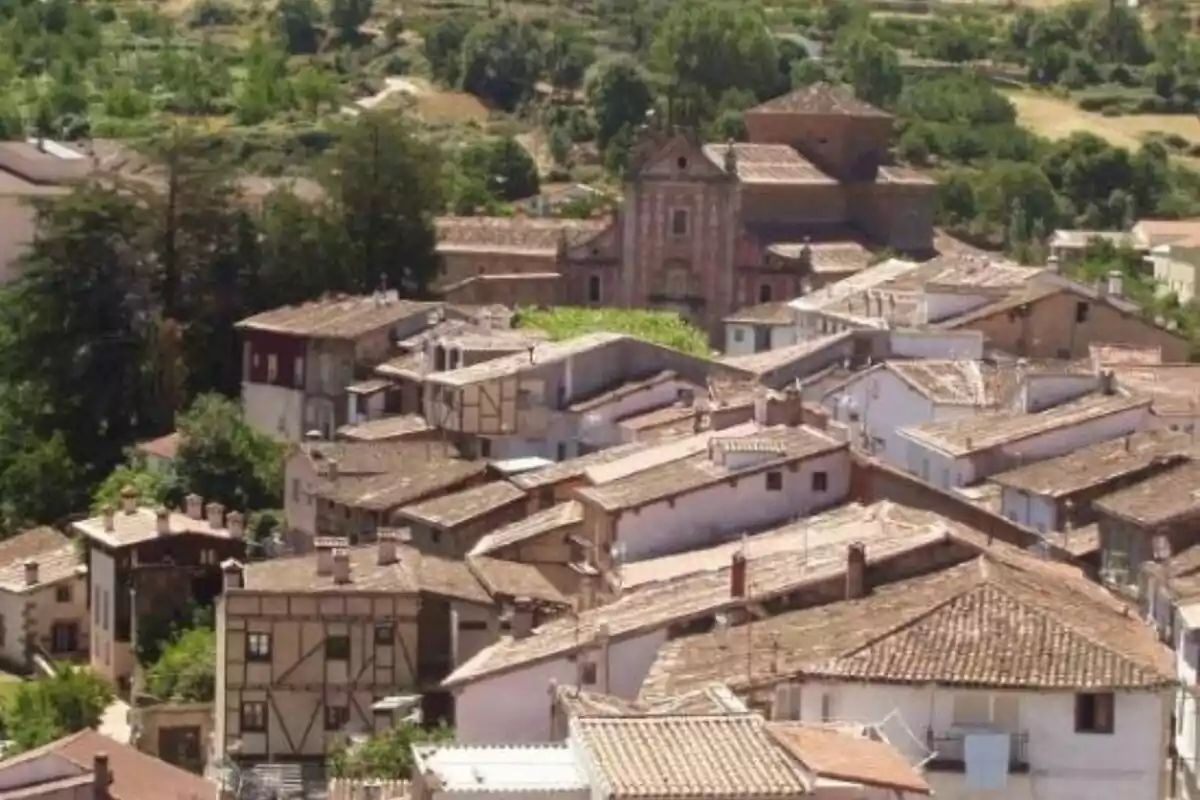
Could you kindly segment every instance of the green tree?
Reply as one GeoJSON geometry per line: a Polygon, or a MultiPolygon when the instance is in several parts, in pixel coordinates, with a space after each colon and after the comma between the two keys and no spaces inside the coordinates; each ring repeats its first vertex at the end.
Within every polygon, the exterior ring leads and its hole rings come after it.
{"type": "Polygon", "coordinates": [[[426,58],[429,62],[434,77],[449,86],[458,86],[462,72],[462,49],[464,41],[477,20],[461,12],[441,18],[425,35],[423,47],[426,58]]]}
{"type": "Polygon", "coordinates": [[[559,24],[551,29],[544,47],[544,60],[548,80],[554,88],[569,91],[580,87],[587,69],[595,62],[595,50],[588,44],[579,28],[573,25],[559,24]]]}
{"type": "Polygon", "coordinates": [[[275,11],[277,28],[288,52],[292,54],[314,54],[318,48],[318,34],[317,27],[321,21],[321,12],[316,0],[280,0],[275,11]]]}
{"type": "Polygon", "coordinates": [[[903,87],[903,79],[898,56],[895,49],[870,33],[864,28],[850,30],[838,39],[837,48],[839,59],[843,65],[844,75],[860,99],[883,108],[891,107],[899,96],[903,87]]]}
{"type": "Polygon", "coordinates": [[[89,670],[64,664],[58,666],[54,676],[22,684],[6,701],[2,713],[7,736],[13,743],[8,755],[35,748],[77,731],[97,726],[104,710],[114,697],[112,686],[89,670]]]}
{"type": "Polygon", "coordinates": [[[119,508],[122,491],[127,487],[134,488],[144,503],[155,505],[165,505],[182,492],[178,492],[178,483],[173,472],[151,469],[147,467],[143,458],[133,457],[127,462],[116,467],[97,487],[93,493],[91,509],[96,514],[104,507],[119,508]]]}
{"type": "Polygon", "coordinates": [[[512,111],[532,97],[541,67],[541,44],[536,30],[522,19],[508,14],[477,23],[469,32],[463,41],[461,53],[462,64],[461,71],[463,89],[506,111],[512,111]]]}
{"type": "Polygon", "coordinates": [[[339,32],[343,41],[354,42],[358,40],[359,29],[369,18],[373,9],[373,0],[331,0],[329,15],[329,21],[339,32]]]}
{"type": "Polygon", "coordinates": [[[146,672],[146,683],[149,693],[159,699],[177,702],[212,702],[215,693],[216,637],[212,627],[196,627],[177,634],[163,650],[157,661],[146,672]]]}
{"type": "Polygon", "coordinates": [[[459,167],[465,175],[480,177],[494,198],[503,201],[513,201],[537,195],[539,188],[539,180],[536,163],[526,149],[510,135],[492,141],[480,142],[467,146],[458,157],[459,167]]]}
{"type": "Polygon", "coordinates": [[[419,138],[412,123],[402,114],[376,111],[362,114],[343,126],[322,178],[329,198],[333,255],[344,270],[349,286],[360,292],[374,291],[383,275],[389,286],[410,295],[422,295],[437,273],[439,263],[434,251],[436,239],[432,218],[442,209],[439,153],[435,145],[419,138]]]}
{"type": "Polygon", "coordinates": [[[256,431],[245,422],[238,402],[216,395],[203,395],[179,418],[177,427],[181,440],[176,460],[176,472],[182,490],[224,504],[227,508],[248,511],[282,506],[284,445],[256,431]]]}
{"type": "Polygon", "coordinates": [[[453,740],[453,731],[445,726],[426,730],[412,723],[404,723],[394,728],[372,737],[354,749],[341,746],[332,752],[327,762],[331,777],[357,779],[368,778],[402,780],[411,777],[413,766],[413,746],[422,743],[447,743],[453,740]]]}
{"type": "Polygon", "coordinates": [[[625,55],[598,64],[589,74],[586,84],[586,95],[597,121],[597,144],[603,150],[622,129],[636,127],[644,122],[648,111],[653,107],[654,99],[648,76],[634,60],[625,55]]]}

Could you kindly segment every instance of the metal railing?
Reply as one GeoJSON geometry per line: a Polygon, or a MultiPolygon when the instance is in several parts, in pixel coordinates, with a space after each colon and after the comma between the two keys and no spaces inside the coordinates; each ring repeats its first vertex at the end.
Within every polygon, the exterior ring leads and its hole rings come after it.
{"type": "MultiPolygon", "coordinates": [[[[927,732],[926,743],[934,755],[926,765],[927,770],[953,772],[965,771],[965,738],[971,734],[967,732],[952,731],[939,733],[927,732]]],[[[1010,733],[1009,762],[1009,774],[1027,772],[1029,768],[1028,751],[1028,734],[1024,732],[1010,733]]]]}

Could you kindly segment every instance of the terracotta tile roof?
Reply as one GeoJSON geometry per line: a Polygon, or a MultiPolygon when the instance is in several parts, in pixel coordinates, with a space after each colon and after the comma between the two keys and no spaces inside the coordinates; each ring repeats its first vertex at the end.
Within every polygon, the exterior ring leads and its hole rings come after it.
{"type": "Polygon", "coordinates": [[[809,357],[829,347],[834,347],[853,338],[853,332],[846,331],[787,346],[751,354],[722,357],[720,362],[744,370],[754,375],[761,376],[809,357]]]}
{"type": "Polygon", "coordinates": [[[939,404],[999,408],[1011,405],[1018,393],[1024,378],[1033,375],[1092,375],[1091,371],[1075,362],[1060,360],[1026,360],[1002,362],[965,359],[906,359],[889,361],[873,369],[888,369],[931,401],[939,404]]]}
{"type": "MultiPolygon", "coordinates": [[[[97,515],[73,523],[72,527],[82,535],[114,548],[133,546],[159,537],[156,509],[139,507],[130,513],[118,508],[113,515],[113,531],[105,530],[103,515],[97,515]]],[[[206,518],[196,519],[177,511],[169,511],[169,529],[171,534],[190,534],[228,540],[230,536],[228,529],[224,527],[213,528],[206,518]]]]}
{"type": "Polygon", "coordinates": [[[1119,364],[1108,367],[1114,374],[1118,386],[1137,394],[1151,398],[1153,411],[1160,416],[1178,416],[1195,417],[1200,416],[1200,364],[1182,363],[1147,365],[1119,364]]]}
{"type": "Polygon", "coordinates": [[[135,450],[141,454],[166,460],[172,460],[176,458],[181,441],[181,435],[177,432],[173,432],[164,436],[155,439],[142,442],[136,445],[135,450]]]}
{"type": "Polygon", "coordinates": [[[1146,574],[1159,580],[1159,586],[1167,591],[1170,597],[1177,600],[1191,600],[1200,594],[1200,545],[1193,545],[1174,554],[1164,562],[1149,561],[1143,564],[1142,569],[1146,574]]]}
{"type": "Polygon", "coordinates": [[[1037,277],[1047,274],[1047,268],[1023,266],[1009,261],[995,259],[989,256],[960,253],[954,253],[937,257],[882,284],[879,288],[884,291],[910,290],[929,292],[952,292],[956,290],[975,292],[986,291],[1003,295],[1026,287],[1037,277]]]}
{"type": "Polygon", "coordinates": [[[21,593],[41,588],[60,581],[87,574],[87,565],[81,561],[80,553],[74,545],[68,542],[65,546],[37,553],[22,561],[9,562],[0,568],[0,590],[16,593],[21,593]],[[33,561],[37,566],[37,581],[31,585],[27,583],[25,564],[33,561]]]}
{"type": "Polygon", "coordinates": [[[261,331],[303,337],[353,340],[391,326],[401,321],[420,314],[426,314],[439,308],[441,304],[403,300],[379,300],[372,296],[323,299],[298,306],[288,306],[261,313],[243,320],[236,325],[238,329],[261,331]]]}
{"type": "Polygon", "coordinates": [[[633,442],[608,448],[557,463],[553,465],[514,476],[511,481],[519,487],[529,491],[571,480],[581,478],[590,467],[615,461],[645,450],[651,447],[651,443],[633,442]]]}
{"type": "Polygon", "coordinates": [[[1094,506],[1097,510],[1123,518],[1143,526],[1151,526],[1191,516],[1200,513],[1200,461],[1191,460],[1161,474],[1105,496],[1095,501],[1094,506]]]}
{"type": "MultiPolygon", "coordinates": [[[[407,472],[396,471],[345,477],[340,476],[334,481],[325,480],[313,491],[317,497],[338,504],[372,511],[390,511],[438,493],[452,490],[485,473],[488,464],[484,461],[453,458],[438,458],[426,461],[411,461],[407,472]]],[[[409,451],[418,454],[423,451],[409,451]]]]}
{"type": "Polygon", "coordinates": [[[1091,395],[1036,413],[1009,411],[977,414],[969,417],[930,422],[902,429],[902,435],[921,444],[929,446],[954,457],[960,457],[1019,442],[1057,430],[1065,429],[1087,422],[1141,407],[1149,409],[1150,402],[1142,399],[1098,394],[1091,395]]]}
{"type": "MultiPolygon", "coordinates": [[[[431,451],[425,442],[385,441],[364,442],[346,441],[322,442],[297,446],[293,453],[311,460],[318,475],[325,476],[329,474],[331,462],[336,462],[338,476],[370,476],[410,469],[415,458],[422,461],[449,458],[449,448],[438,446],[431,451]]],[[[390,419],[404,419],[406,427],[410,424],[405,417],[390,419]]]]}
{"type": "Polygon", "coordinates": [[[357,442],[375,442],[401,439],[405,437],[418,435],[433,430],[424,417],[416,414],[406,414],[384,417],[356,424],[346,425],[338,429],[338,435],[347,440],[357,442]]]}
{"type": "MultiPolygon", "coordinates": [[[[740,144],[733,144],[737,177],[742,184],[811,185],[835,185],[837,181],[823,172],[815,165],[796,151],[793,147],[783,144],[740,144]]],[[[728,144],[707,144],[702,147],[705,155],[716,167],[724,169],[728,144]]]]}
{"type": "Polygon", "coordinates": [[[561,245],[574,246],[587,240],[608,228],[609,221],[529,218],[468,217],[441,217],[436,222],[438,241],[437,250],[442,253],[465,252],[498,253],[511,253],[546,256],[554,256],[561,245]]]}
{"type": "Polygon", "coordinates": [[[778,744],[817,777],[865,786],[926,795],[933,794],[930,785],[896,748],[889,743],[861,736],[852,736],[833,728],[794,724],[767,723],[767,731],[778,744]]]}
{"type": "Polygon", "coordinates": [[[1098,367],[1109,365],[1136,365],[1145,366],[1162,364],[1162,347],[1151,347],[1135,345],[1114,343],[1094,343],[1089,345],[1089,355],[1093,366],[1098,367]]]}
{"type": "MultiPolygon", "coordinates": [[[[704,571],[675,576],[625,592],[609,604],[545,623],[524,639],[504,638],[464,663],[443,684],[447,689],[575,653],[588,646],[602,626],[613,641],[717,613],[725,609],[743,606],[746,601],[730,597],[729,564],[721,568],[705,567],[704,571]]],[[[787,594],[799,588],[844,574],[846,562],[846,542],[842,535],[824,542],[815,537],[805,545],[798,535],[794,549],[757,556],[752,549],[747,558],[747,593],[752,599],[765,600],[787,594]]],[[[868,563],[874,563],[944,541],[946,536],[943,523],[864,527],[856,535],[867,544],[868,563]]],[[[721,675],[710,676],[705,684],[721,679],[721,675]]]]}
{"type": "Polygon", "coordinates": [[[472,549],[470,555],[486,555],[536,539],[546,534],[579,525],[583,522],[583,508],[578,501],[570,500],[539,511],[525,518],[496,529],[482,537],[472,549]]]}
{"type": "Polygon", "coordinates": [[[768,736],[762,718],[754,715],[615,717],[580,718],[572,721],[572,736],[593,769],[605,796],[615,798],[642,798],[649,800],[668,798],[792,798],[807,794],[809,787],[796,763],[768,736]]]}
{"type": "Polygon", "coordinates": [[[665,698],[652,703],[584,690],[576,686],[560,685],[554,688],[554,703],[569,717],[612,717],[740,714],[749,713],[744,703],[722,684],[716,683],[678,696],[665,698]]]}
{"type": "Polygon", "coordinates": [[[472,556],[467,559],[468,566],[491,596],[508,599],[526,598],[564,608],[569,607],[579,588],[580,575],[568,565],[525,563],[484,556],[472,556]]]}
{"type": "Polygon", "coordinates": [[[1172,658],[1136,615],[1081,575],[1040,563],[1028,555],[1000,560],[987,554],[934,574],[881,586],[864,598],[790,612],[739,629],[695,635],[667,643],[642,687],[644,698],[683,691],[721,676],[735,689],[769,686],[800,676],[843,680],[1042,690],[1157,690],[1174,684],[1172,658]],[[758,656],[747,657],[748,644],[758,656]]]}
{"type": "Polygon", "coordinates": [[[1094,488],[1155,466],[1190,459],[1197,448],[1190,435],[1162,429],[1141,432],[1082,448],[1066,455],[1038,462],[992,476],[991,481],[1006,487],[1037,495],[1057,498],[1094,488]]]}
{"type": "Polygon", "coordinates": [[[541,365],[566,360],[579,354],[611,347],[619,347],[630,338],[622,334],[607,332],[596,332],[557,342],[547,342],[536,345],[532,354],[527,351],[482,362],[462,368],[426,375],[426,381],[454,386],[463,386],[520,374],[529,370],[539,369],[541,365]]]}
{"type": "Polygon", "coordinates": [[[464,561],[423,553],[406,545],[396,545],[397,560],[390,564],[379,564],[379,544],[369,544],[346,548],[349,554],[351,581],[347,584],[337,584],[331,575],[317,575],[317,552],[250,563],[244,566],[243,589],[234,591],[257,593],[286,593],[293,594],[379,592],[416,594],[422,592],[461,599],[488,605],[492,600],[464,561]]]}
{"type": "MultiPolygon", "coordinates": [[[[768,449],[760,450],[766,457],[744,464],[737,461],[729,464],[708,454],[693,456],[645,470],[609,483],[577,490],[577,497],[587,505],[594,505],[606,511],[631,509],[694,492],[736,476],[751,474],[847,448],[848,444],[833,439],[814,429],[804,427],[788,428],[765,429],[758,437],[764,442],[778,445],[778,451],[768,449]]],[[[720,437],[719,432],[713,442],[732,437],[720,437]]]]}
{"type": "Polygon", "coordinates": [[[850,90],[824,82],[818,82],[768,101],[749,110],[748,114],[771,113],[886,117],[892,116],[867,103],[856,98],[850,90]]]}
{"type": "Polygon", "coordinates": [[[28,530],[0,541],[0,567],[22,564],[27,559],[36,557],[44,553],[56,551],[70,544],[71,539],[55,528],[43,526],[28,530]]]}
{"type": "Polygon", "coordinates": [[[500,480],[421,501],[398,509],[395,513],[396,517],[431,526],[440,530],[449,530],[477,519],[491,512],[524,500],[526,494],[508,481],[500,480]]]}
{"type": "MultiPolygon", "coordinates": [[[[60,759],[65,767],[82,775],[92,775],[96,756],[102,754],[108,757],[111,780],[108,793],[112,800],[217,800],[219,787],[197,775],[146,754],[90,729],[85,729],[44,746],[24,753],[0,763],[0,774],[46,759],[60,759]]],[[[46,787],[44,780],[39,788],[46,787]]]]}
{"type": "Polygon", "coordinates": [[[722,321],[727,324],[731,323],[777,325],[789,325],[794,324],[794,314],[788,301],[761,304],[744,308],[725,317],[722,321]]]}
{"type": "Polygon", "coordinates": [[[868,291],[883,285],[917,269],[921,265],[915,262],[892,258],[868,267],[847,278],[826,285],[816,291],[795,299],[790,303],[794,309],[810,312],[836,308],[848,298],[868,291]]]}

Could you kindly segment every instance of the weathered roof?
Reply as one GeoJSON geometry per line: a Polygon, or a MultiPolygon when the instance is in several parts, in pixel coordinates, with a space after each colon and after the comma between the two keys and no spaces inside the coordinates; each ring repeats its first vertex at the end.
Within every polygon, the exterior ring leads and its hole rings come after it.
{"type": "Polygon", "coordinates": [[[1145,366],[1162,364],[1162,348],[1158,346],[1150,346],[1115,343],[1091,343],[1089,347],[1089,354],[1092,365],[1097,368],[1109,365],[1136,365],[1145,366]]]}
{"type": "Polygon", "coordinates": [[[1005,293],[1021,289],[1039,276],[1046,274],[1046,268],[1025,266],[987,256],[964,253],[954,253],[940,256],[922,263],[916,268],[895,277],[880,286],[880,290],[916,290],[930,292],[964,291],[978,292],[982,291],[1005,293]]]}
{"type": "Polygon", "coordinates": [[[824,286],[816,291],[791,301],[792,308],[801,311],[821,311],[835,307],[847,298],[882,285],[916,269],[921,265],[915,262],[892,258],[866,268],[846,278],[824,286]]]}
{"type": "Polygon", "coordinates": [[[261,331],[303,337],[352,340],[390,326],[418,314],[428,314],[441,304],[365,296],[367,297],[345,297],[315,301],[298,306],[287,306],[258,314],[236,323],[239,329],[261,331]]]}
{"type": "Polygon", "coordinates": [[[896,748],[889,743],[864,736],[853,736],[836,728],[789,723],[771,723],[766,728],[775,741],[812,773],[819,778],[916,794],[933,794],[930,785],[896,748]]]}
{"type": "Polygon", "coordinates": [[[1088,446],[1059,457],[1037,462],[992,476],[990,480],[1003,486],[1032,494],[1050,497],[1061,497],[1103,485],[1157,464],[1190,458],[1196,446],[1190,435],[1160,429],[1134,433],[1124,437],[1088,446]]]}
{"type": "Polygon", "coordinates": [[[1029,557],[998,559],[985,555],[939,572],[878,587],[867,597],[789,612],[750,625],[750,629],[699,634],[667,643],[642,687],[643,698],[677,693],[720,677],[736,688],[764,687],[799,676],[844,680],[948,686],[1083,691],[1161,689],[1174,684],[1172,657],[1135,615],[1081,575],[1029,557]]]}
{"type": "Polygon", "coordinates": [[[747,112],[752,114],[771,113],[859,116],[876,117],[891,117],[886,112],[855,97],[849,89],[824,82],[819,82],[798,89],[754,107],[747,112]]]}
{"type": "Polygon", "coordinates": [[[1200,416],[1200,364],[1186,363],[1171,363],[1167,364],[1147,365],[1116,364],[1108,367],[1114,374],[1117,384],[1123,388],[1144,396],[1151,398],[1153,411],[1160,416],[1182,416],[1193,417],[1200,416]]]}
{"type": "Polygon", "coordinates": [[[525,493],[508,481],[500,480],[421,501],[401,508],[394,512],[396,516],[444,530],[452,529],[503,507],[524,499],[525,493]]]}
{"type": "MultiPolygon", "coordinates": [[[[602,625],[613,641],[743,605],[745,600],[730,597],[728,562],[723,568],[707,567],[703,571],[675,576],[628,591],[609,604],[545,623],[524,639],[503,638],[464,663],[443,683],[448,689],[571,654],[587,647],[602,625]]],[[[763,601],[845,573],[846,543],[842,537],[826,542],[814,536],[805,547],[798,536],[793,550],[757,555],[752,549],[747,556],[747,595],[763,601]]],[[[868,564],[944,541],[946,534],[936,515],[928,516],[929,524],[864,526],[857,537],[867,543],[868,564]]]]}
{"type": "MultiPolygon", "coordinates": [[[[568,406],[568,410],[574,413],[582,413],[595,410],[664,384],[678,381],[678,375],[672,370],[663,370],[649,376],[630,380],[623,380],[619,383],[608,387],[586,398],[572,403],[568,406]]],[[[692,385],[693,391],[700,391],[699,387],[692,385]]]]}
{"type": "MultiPolygon", "coordinates": [[[[823,185],[836,185],[837,181],[825,173],[789,145],[781,144],[753,144],[737,143],[733,145],[737,178],[742,184],[823,185]]],[[[730,145],[724,144],[706,144],[703,148],[704,154],[710,161],[721,169],[725,168],[726,153],[730,145]]]]}
{"type": "Polygon", "coordinates": [[[547,794],[558,797],[569,797],[588,788],[588,776],[580,766],[573,750],[566,745],[418,745],[413,748],[417,771],[438,783],[439,790],[457,796],[473,794],[515,796],[547,794]]]}
{"type": "Polygon", "coordinates": [[[244,568],[243,588],[234,592],[303,594],[320,593],[346,594],[359,592],[416,594],[420,592],[446,596],[489,605],[491,598],[464,561],[421,552],[409,546],[396,545],[397,560],[389,564],[379,564],[379,544],[366,544],[347,548],[350,561],[350,583],[336,584],[332,575],[317,575],[318,552],[248,563],[244,568]]]}
{"type": "Polygon", "coordinates": [[[599,332],[578,336],[564,341],[538,343],[532,350],[477,363],[463,368],[427,375],[426,380],[447,385],[460,386],[517,375],[527,370],[536,369],[545,364],[565,360],[576,355],[618,344],[629,339],[626,335],[610,332],[599,332]]]}
{"type": "Polygon", "coordinates": [[[567,565],[526,563],[484,556],[472,556],[467,559],[469,567],[491,596],[507,598],[526,598],[563,607],[570,606],[579,586],[581,576],[567,565]]]}
{"type": "Polygon", "coordinates": [[[177,456],[181,441],[181,433],[173,432],[157,438],[139,443],[134,447],[137,452],[147,456],[168,460],[172,460],[177,456]]]}
{"type": "MultiPolygon", "coordinates": [[[[607,511],[635,508],[702,489],[740,474],[753,473],[846,448],[848,444],[833,439],[814,429],[803,427],[766,429],[754,439],[765,446],[758,451],[767,457],[745,464],[735,462],[730,465],[706,453],[666,463],[602,485],[577,490],[577,496],[587,504],[595,505],[607,511]]],[[[711,442],[719,442],[723,439],[718,435],[711,442]]],[[[747,441],[738,439],[743,445],[747,441]]]]}
{"type": "Polygon", "coordinates": [[[338,435],[347,440],[357,442],[378,442],[399,439],[424,433],[433,430],[425,418],[417,414],[403,414],[384,417],[355,424],[346,425],[338,429],[338,435]]]}
{"type": "Polygon", "coordinates": [[[410,462],[407,471],[393,471],[357,476],[339,476],[337,480],[321,482],[313,491],[316,496],[334,503],[367,510],[388,511],[463,484],[484,473],[487,467],[486,461],[455,458],[436,458],[423,462],[410,462]]]}
{"type": "Polygon", "coordinates": [[[663,798],[792,798],[807,794],[809,787],[798,765],[772,740],[761,717],[754,715],[615,717],[578,718],[571,722],[572,738],[592,765],[605,797],[656,800],[663,798]]]}
{"type": "Polygon", "coordinates": [[[436,220],[438,239],[437,251],[442,253],[465,252],[525,254],[539,256],[554,256],[562,245],[569,246],[583,242],[601,232],[611,224],[605,220],[572,220],[537,218],[469,217],[443,217],[436,220]]]}
{"type": "Polygon", "coordinates": [[[618,460],[650,448],[653,444],[642,442],[630,442],[559,462],[551,466],[514,476],[511,481],[519,487],[529,491],[582,477],[590,467],[618,460]]]}
{"type": "Polygon", "coordinates": [[[451,458],[447,448],[440,443],[383,440],[362,442],[354,441],[340,441],[307,443],[296,448],[294,457],[308,458],[319,475],[328,475],[332,464],[336,461],[338,477],[375,475],[410,469],[415,461],[425,462],[438,458],[451,458]]]}
{"type": "Polygon", "coordinates": [[[546,534],[583,523],[583,509],[578,501],[572,500],[551,506],[536,512],[522,519],[496,529],[482,537],[472,549],[470,555],[486,555],[536,539],[546,534]]]}
{"type": "Polygon", "coordinates": [[[794,324],[794,314],[789,302],[784,301],[761,304],[743,308],[723,318],[723,323],[770,325],[786,326],[794,324]]]}
{"type": "Polygon", "coordinates": [[[40,527],[23,532],[0,542],[0,590],[17,593],[34,590],[67,578],[86,573],[87,568],[80,558],[80,554],[69,538],[57,530],[49,527],[40,527]],[[31,585],[27,583],[25,564],[34,561],[37,565],[37,581],[31,585]]]}
{"type": "Polygon", "coordinates": [[[1140,407],[1149,408],[1150,401],[1116,395],[1090,395],[1037,413],[1010,411],[977,414],[972,416],[926,423],[901,429],[901,434],[912,440],[925,444],[954,457],[959,457],[1018,442],[1054,431],[1140,407]]]}
{"type": "Polygon", "coordinates": [[[1161,474],[1102,497],[1093,503],[1097,510],[1124,518],[1143,526],[1159,524],[1200,513],[1200,462],[1190,460],[1161,474]]]}
{"type": "Polygon", "coordinates": [[[999,408],[1013,401],[1025,375],[1083,375],[1089,373],[1072,362],[1062,361],[1002,363],[961,359],[951,360],[935,359],[890,360],[878,367],[892,372],[931,401],[939,404],[999,408]]]}
{"type": "MultiPolygon", "coordinates": [[[[163,536],[158,531],[157,510],[145,507],[139,507],[132,511],[117,509],[113,515],[113,531],[105,530],[103,514],[90,517],[73,523],[72,527],[86,537],[111,547],[118,548],[131,546],[163,536]]],[[[206,518],[196,519],[177,511],[168,511],[169,535],[187,534],[198,535],[221,539],[230,539],[230,534],[226,527],[212,527],[206,518]]]]}
{"type": "Polygon", "coordinates": [[[853,332],[846,331],[801,342],[791,345],[751,354],[723,357],[720,362],[760,376],[808,357],[828,347],[834,346],[853,337],[853,332]]]}
{"type": "Polygon", "coordinates": [[[585,690],[573,685],[557,685],[554,690],[554,702],[569,717],[614,717],[676,715],[708,715],[749,713],[746,705],[722,684],[716,683],[678,696],[667,697],[655,702],[648,702],[585,690]]]}

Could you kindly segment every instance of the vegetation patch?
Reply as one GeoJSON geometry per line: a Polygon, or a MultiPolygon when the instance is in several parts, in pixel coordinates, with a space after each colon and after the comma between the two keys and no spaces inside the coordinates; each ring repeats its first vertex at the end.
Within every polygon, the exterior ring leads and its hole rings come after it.
{"type": "Polygon", "coordinates": [[[552,309],[521,309],[516,316],[516,326],[544,330],[555,341],[597,332],[610,332],[630,335],[694,355],[707,356],[711,352],[706,334],[673,312],[600,308],[559,307],[552,309]]]}

